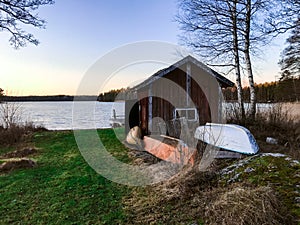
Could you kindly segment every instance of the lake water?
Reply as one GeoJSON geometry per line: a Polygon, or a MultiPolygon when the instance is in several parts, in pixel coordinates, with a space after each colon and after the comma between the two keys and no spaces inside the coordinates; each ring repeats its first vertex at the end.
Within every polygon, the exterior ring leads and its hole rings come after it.
{"type": "MultiPolygon", "coordinates": [[[[21,107],[22,121],[31,121],[37,125],[41,125],[50,130],[60,130],[83,129],[106,128],[110,127],[109,119],[111,118],[113,109],[115,109],[117,115],[124,115],[125,111],[124,102],[93,102],[91,101],[87,102],[33,102],[11,103],[7,104],[14,104],[21,107]]],[[[288,110],[294,113],[299,119],[300,109],[300,103],[291,105],[288,103],[284,105],[289,109],[296,109],[294,110],[288,110]]],[[[258,109],[261,111],[266,110],[274,104],[258,104],[258,109]]],[[[226,108],[233,105],[231,104],[225,104],[226,108]]]]}
{"type": "Polygon", "coordinates": [[[33,102],[11,103],[6,104],[14,104],[20,107],[23,121],[31,121],[37,125],[41,125],[46,128],[50,130],[59,130],[82,129],[105,128],[110,127],[109,120],[112,115],[113,108],[116,110],[117,115],[124,115],[124,102],[94,102],[91,101],[87,102],[33,102]]]}

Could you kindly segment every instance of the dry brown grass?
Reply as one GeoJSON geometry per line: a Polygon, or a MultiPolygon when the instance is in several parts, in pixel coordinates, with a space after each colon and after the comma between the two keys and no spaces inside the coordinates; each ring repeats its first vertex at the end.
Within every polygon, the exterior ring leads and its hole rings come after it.
{"type": "Polygon", "coordinates": [[[21,141],[23,137],[24,133],[24,130],[17,126],[13,126],[9,128],[4,128],[0,127],[0,145],[12,145],[17,143],[21,141]]]}
{"type": "Polygon", "coordinates": [[[36,166],[37,164],[34,160],[27,158],[26,157],[30,155],[33,155],[37,153],[37,151],[35,148],[27,147],[25,148],[24,148],[9,152],[0,155],[0,173],[3,172],[7,173],[8,172],[18,169],[25,168],[31,168],[36,166]]]}
{"type": "Polygon", "coordinates": [[[219,195],[218,198],[206,207],[205,216],[205,220],[206,224],[213,225],[217,224],[224,225],[231,225],[235,224],[244,225],[269,225],[271,224],[276,225],[287,224],[291,224],[289,219],[285,213],[284,208],[279,201],[276,196],[273,190],[269,187],[260,187],[252,188],[242,187],[238,186],[219,195]]]}
{"type": "Polygon", "coordinates": [[[0,159],[15,158],[20,158],[24,157],[37,153],[37,150],[34,148],[25,148],[17,150],[10,152],[6,153],[0,156],[0,159]]]}
{"type": "MultiPolygon", "coordinates": [[[[132,195],[124,199],[124,204],[128,217],[128,224],[222,224],[227,225],[264,224],[298,224],[287,209],[288,205],[279,193],[275,192],[276,186],[256,185],[248,182],[247,180],[225,185],[219,182],[221,178],[215,170],[233,161],[220,162],[216,161],[214,167],[209,171],[201,172],[195,167],[185,167],[181,172],[170,179],[161,183],[143,188],[136,188],[132,195]]],[[[264,176],[268,177],[268,173],[264,176]]]]}
{"type": "Polygon", "coordinates": [[[6,161],[1,164],[0,165],[0,173],[3,172],[7,172],[12,171],[16,169],[25,168],[31,168],[35,166],[36,166],[36,162],[30,159],[24,158],[13,158],[6,161]]]}
{"type": "Polygon", "coordinates": [[[12,125],[8,128],[4,128],[0,126],[0,145],[7,145],[9,146],[14,145],[19,143],[24,142],[25,139],[30,136],[33,132],[38,131],[46,130],[46,129],[42,127],[36,126],[32,123],[27,123],[22,125],[14,124],[12,125]]]}
{"type": "Polygon", "coordinates": [[[212,186],[216,184],[215,173],[205,172],[198,172],[193,168],[184,168],[184,171],[165,182],[145,188],[137,188],[133,195],[128,198],[124,201],[129,218],[128,224],[173,224],[197,222],[201,219],[207,202],[211,195],[204,192],[204,190],[209,190],[212,186]]]}
{"type": "Polygon", "coordinates": [[[124,201],[125,206],[128,216],[128,224],[188,224],[233,225],[237,224],[242,225],[255,225],[259,224],[266,225],[272,224],[276,225],[286,224],[296,224],[290,214],[278,199],[273,189],[269,187],[259,186],[260,187],[249,186],[245,183],[239,184],[235,184],[225,187],[218,187],[216,184],[216,178],[214,174],[193,171],[189,170],[184,174],[180,175],[164,183],[143,189],[139,188],[134,192],[132,196],[124,201]]]}
{"type": "Polygon", "coordinates": [[[260,152],[278,152],[290,155],[293,158],[300,160],[300,133],[299,129],[300,125],[300,121],[296,119],[294,113],[293,115],[286,105],[278,103],[271,107],[267,109],[263,110],[258,110],[255,120],[251,120],[246,117],[246,121],[240,121],[239,117],[232,116],[227,118],[227,122],[230,123],[239,124],[247,127],[254,136],[260,148],[260,152]],[[274,145],[266,143],[266,137],[271,137],[278,140],[278,145],[274,145]]]}

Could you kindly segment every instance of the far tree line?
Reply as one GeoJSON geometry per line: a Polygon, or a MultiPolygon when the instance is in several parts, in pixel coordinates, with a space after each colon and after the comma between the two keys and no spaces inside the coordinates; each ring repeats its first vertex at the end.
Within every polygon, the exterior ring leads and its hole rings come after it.
{"type": "MultiPolygon", "coordinates": [[[[274,82],[267,82],[259,84],[255,84],[255,90],[257,98],[257,102],[261,103],[274,102],[294,102],[300,100],[300,77],[290,77],[274,82]]],[[[229,88],[223,90],[223,96],[226,101],[237,101],[238,98],[237,93],[237,87],[229,88]]],[[[250,92],[249,87],[243,87],[243,94],[244,102],[249,102],[250,96],[250,92]]]]}
{"type": "Polygon", "coordinates": [[[122,88],[120,89],[113,89],[109,91],[102,93],[98,96],[97,100],[103,102],[112,102],[118,100],[123,101],[121,100],[125,100],[126,96],[126,91],[129,89],[122,88]]]}
{"type": "MultiPolygon", "coordinates": [[[[255,84],[255,90],[257,97],[257,102],[261,103],[276,102],[291,102],[300,101],[300,76],[298,77],[288,77],[282,78],[278,81],[274,82],[268,82],[257,84],[255,84]]],[[[54,96],[33,96],[21,97],[5,96],[3,89],[0,88],[0,101],[52,101],[73,101],[74,96],[66,96],[62,95],[54,96]]],[[[115,89],[99,94],[97,98],[97,101],[105,102],[122,101],[126,100],[126,94],[128,89],[123,88],[119,89],[115,89]]],[[[238,101],[237,86],[224,89],[223,90],[224,101],[238,101]]],[[[250,87],[243,87],[243,99],[245,103],[250,101],[250,87]]],[[[80,100],[84,101],[95,100],[95,96],[81,96],[80,100]]]]}
{"type": "MultiPolygon", "coordinates": [[[[255,90],[257,97],[257,102],[261,103],[276,102],[291,102],[300,101],[300,76],[298,77],[283,77],[278,81],[261,83],[259,84],[255,84],[255,90]]],[[[115,89],[102,93],[98,96],[97,100],[103,102],[112,102],[118,100],[122,101],[126,99],[126,92],[128,89],[123,88],[119,89],[115,89]]],[[[228,102],[233,101],[237,102],[238,98],[237,87],[235,87],[223,89],[224,100],[228,102]]],[[[243,98],[244,102],[250,102],[250,89],[248,86],[243,88],[243,98]]]]}

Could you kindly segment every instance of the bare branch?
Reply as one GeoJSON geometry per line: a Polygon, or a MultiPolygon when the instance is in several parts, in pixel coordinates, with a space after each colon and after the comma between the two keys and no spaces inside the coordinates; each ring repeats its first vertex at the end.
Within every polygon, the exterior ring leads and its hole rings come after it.
{"type": "Polygon", "coordinates": [[[9,41],[11,45],[17,49],[20,47],[26,46],[27,43],[31,43],[37,45],[39,42],[33,35],[27,32],[20,28],[20,24],[30,25],[34,27],[41,28],[45,28],[45,20],[39,18],[37,14],[33,14],[40,6],[52,4],[54,3],[54,0],[0,0],[0,31],[7,31],[12,35],[9,41]]]}

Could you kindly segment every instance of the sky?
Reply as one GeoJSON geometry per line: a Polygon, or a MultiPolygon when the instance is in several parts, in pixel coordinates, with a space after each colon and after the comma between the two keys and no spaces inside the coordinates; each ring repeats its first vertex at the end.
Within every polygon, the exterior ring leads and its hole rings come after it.
{"type": "MultiPolygon", "coordinates": [[[[174,18],[177,12],[177,0],[171,0],[129,0],[56,0],[55,5],[44,6],[39,9],[39,16],[47,21],[46,29],[24,28],[32,33],[40,40],[38,47],[30,44],[26,47],[16,50],[8,44],[9,34],[4,32],[0,32],[0,86],[9,95],[56,95],[60,94],[75,95],[82,79],[91,66],[101,57],[119,47],[134,42],[149,40],[161,41],[175,44],[179,43],[179,36],[181,32],[177,23],[174,18]]],[[[262,50],[262,56],[254,61],[255,80],[257,83],[274,81],[279,72],[278,62],[280,53],[284,47],[284,38],[281,38],[262,50]]],[[[101,90],[108,90],[117,88],[126,87],[147,77],[165,66],[161,64],[149,64],[145,66],[134,66],[125,70],[116,77],[107,82],[101,90]]],[[[234,81],[233,75],[227,77],[234,81]]],[[[99,94],[87,92],[85,94],[99,94]]]]}

